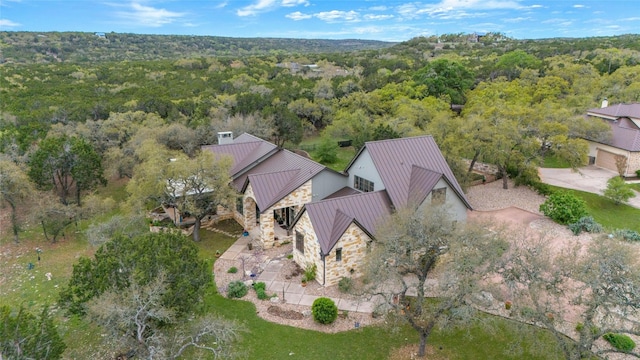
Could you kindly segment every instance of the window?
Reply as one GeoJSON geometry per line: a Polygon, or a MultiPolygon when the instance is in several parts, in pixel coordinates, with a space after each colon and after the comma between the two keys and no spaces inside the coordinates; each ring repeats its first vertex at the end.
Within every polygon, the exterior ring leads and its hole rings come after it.
{"type": "Polygon", "coordinates": [[[304,254],[304,235],[298,231],[296,231],[296,238],[295,236],[296,242],[296,249],[303,254],[304,254]]]}
{"type": "Polygon", "coordinates": [[[337,248],[336,251],[336,262],[338,262],[342,261],[342,248],[337,248]]]}
{"type": "Polygon", "coordinates": [[[243,214],[243,197],[237,197],[236,200],[236,211],[241,214],[243,214]]]}
{"type": "Polygon", "coordinates": [[[431,196],[431,200],[432,204],[444,204],[446,199],[446,188],[438,188],[440,189],[436,189],[432,190],[431,196]]]}
{"type": "Polygon", "coordinates": [[[354,188],[361,191],[366,192],[370,192],[374,191],[374,183],[368,180],[362,178],[358,176],[354,176],[354,188]]]}

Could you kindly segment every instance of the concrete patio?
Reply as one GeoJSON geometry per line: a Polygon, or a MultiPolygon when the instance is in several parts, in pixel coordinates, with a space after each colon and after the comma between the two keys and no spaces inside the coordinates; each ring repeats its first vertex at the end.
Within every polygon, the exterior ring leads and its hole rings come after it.
{"type": "MultiPolygon", "coordinates": [[[[259,282],[264,282],[268,293],[276,294],[280,300],[290,304],[305,306],[310,308],[316,299],[324,296],[311,293],[310,288],[313,285],[302,286],[299,280],[284,281],[278,279],[283,278],[279,275],[285,266],[284,261],[291,261],[285,257],[275,258],[269,258],[265,255],[261,255],[255,276],[252,281],[259,282]]],[[[252,241],[251,236],[242,236],[230,247],[221,255],[219,259],[233,262],[238,269],[242,269],[241,265],[242,257],[248,258],[256,255],[253,250],[249,250],[248,245],[252,241]]],[[[369,313],[373,311],[375,306],[374,302],[365,300],[354,300],[349,296],[346,295],[342,296],[325,296],[332,299],[340,310],[352,312],[369,313]]],[[[334,291],[331,293],[338,293],[334,291]]]]}

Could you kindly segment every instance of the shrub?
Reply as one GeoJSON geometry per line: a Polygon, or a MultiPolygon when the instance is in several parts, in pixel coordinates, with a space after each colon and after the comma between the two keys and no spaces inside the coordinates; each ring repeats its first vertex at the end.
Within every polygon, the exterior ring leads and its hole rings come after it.
{"type": "Polygon", "coordinates": [[[638,170],[635,171],[636,176],[640,178],[640,169],[638,170]]]}
{"type": "Polygon", "coordinates": [[[620,237],[627,241],[640,242],[640,233],[637,232],[632,230],[626,229],[620,229],[622,230],[617,230],[613,233],[616,237],[620,237]]]}
{"type": "Polygon", "coordinates": [[[246,285],[242,282],[240,281],[234,281],[228,284],[227,294],[228,298],[241,298],[247,294],[248,293],[248,289],[246,285]]]}
{"type": "Polygon", "coordinates": [[[585,216],[580,218],[577,222],[573,223],[568,226],[571,231],[572,231],[574,235],[579,235],[583,231],[590,233],[600,233],[604,231],[604,228],[598,223],[594,220],[592,216],[585,216]]]}
{"type": "Polygon", "coordinates": [[[293,254],[289,254],[285,257],[287,257],[287,259],[293,259],[293,254]]]}
{"type": "Polygon", "coordinates": [[[316,276],[317,266],[314,262],[313,264],[308,264],[304,272],[303,280],[310,281],[311,281],[315,280],[316,276]]]}
{"type": "Polygon", "coordinates": [[[628,352],[634,349],[636,344],[629,336],[622,334],[607,333],[602,337],[607,341],[615,348],[624,352],[628,352]]]}
{"type": "Polygon", "coordinates": [[[270,297],[266,292],[265,290],[261,289],[256,289],[257,298],[260,300],[266,300],[270,298],[270,297]]]}
{"type": "Polygon", "coordinates": [[[581,218],[588,215],[585,202],[581,199],[567,192],[559,191],[551,194],[544,203],[540,205],[540,211],[551,219],[560,224],[568,224],[577,222],[581,218]]]}
{"type": "Polygon", "coordinates": [[[535,191],[541,195],[546,196],[548,196],[552,194],[554,190],[547,184],[537,181],[536,181],[531,184],[531,186],[535,191]]]}
{"type": "Polygon", "coordinates": [[[253,285],[253,287],[256,291],[261,290],[266,290],[266,283],[262,282],[258,282],[253,285]]]}
{"type": "Polygon", "coordinates": [[[237,273],[238,270],[237,267],[233,266],[234,267],[230,267],[227,272],[230,273],[237,273]]]}
{"type": "Polygon", "coordinates": [[[313,302],[312,307],[312,312],[314,320],[322,324],[330,324],[336,320],[338,313],[338,309],[333,300],[329,298],[324,297],[320,297],[313,302]]]}
{"type": "Polygon", "coordinates": [[[622,177],[616,176],[608,180],[607,187],[604,192],[603,195],[607,198],[613,201],[617,205],[627,201],[631,198],[635,196],[634,191],[627,185],[622,177]]]}
{"type": "Polygon", "coordinates": [[[344,293],[348,293],[351,291],[353,283],[351,278],[347,277],[342,277],[339,282],[338,284],[338,288],[340,292],[344,293]]]}

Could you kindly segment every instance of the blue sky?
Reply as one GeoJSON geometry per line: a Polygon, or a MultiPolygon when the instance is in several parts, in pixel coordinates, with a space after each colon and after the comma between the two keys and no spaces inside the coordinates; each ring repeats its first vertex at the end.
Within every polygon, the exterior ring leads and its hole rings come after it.
{"type": "Polygon", "coordinates": [[[60,1],[38,0],[0,0],[0,30],[42,32],[49,31],[118,32],[152,34],[203,35],[238,37],[263,37],[384,40],[389,41],[404,41],[414,37],[449,33],[500,32],[517,39],[529,39],[555,37],[587,37],[638,33],[640,29],[640,0],[428,0],[424,1],[344,0],[139,0],[70,0],[60,1]]]}

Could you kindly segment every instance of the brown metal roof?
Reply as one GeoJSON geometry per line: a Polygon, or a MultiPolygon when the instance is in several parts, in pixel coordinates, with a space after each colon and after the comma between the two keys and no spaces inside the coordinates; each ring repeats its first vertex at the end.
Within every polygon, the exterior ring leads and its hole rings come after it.
{"type": "Polygon", "coordinates": [[[381,191],[371,192],[323,200],[306,204],[304,209],[308,214],[319,242],[322,254],[328,254],[352,222],[356,223],[365,231],[372,235],[375,235],[375,229],[377,224],[382,218],[391,214],[391,203],[386,191],[381,191]]]}
{"type": "Polygon", "coordinates": [[[595,108],[587,111],[587,115],[601,118],[610,126],[612,133],[611,141],[605,143],[624,150],[635,152],[640,151],[640,103],[632,104],[618,104],[602,108],[595,108]]]}
{"type": "Polygon", "coordinates": [[[352,187],[345,186],[339,190],[329,195],[322,200],[336,198],[344,196],[354,195],[362,193],[362,192],[356,189],[350,188],[352,187]]]}
{"type": "Polygon", "coordinates": [[[421,204],[437,183],[443,176],[443,174],[436,172],[414,165],[412,167],[407,196],[407,202],[416,205],[421,204]]]}
{"type": "Polygon", "coordinates": [[[232,144],[216,145],[211,145],[203,146],[202,150],[210,151],[217,155],[230,155],[233,160],[230,176],[234,178],[247,171],[254,164],[278,150],[274,144],[245,133],[235,139],[232,144]]]}
{"type": "Polygon", "coordinates": [[[262,162],[234,180],[235,186],[244,192],[249,181],[252,185],[258,206],[261,210],[265,210],[290,193],[308,181],[325,168],[324,166],[306,158],[284,149],[279,149],[277,152],[266,159],[262,162]]]}
{"type": "Polygon", "coordinates": [[[640,103],[624,104],[619,104],[613,105],[603,108],[594,108],[587,111],[588,115],[614,118],[627,117],[633,119],[640,119],[640,103]]]}
{"type": "MultiPolygon", "coordinates": [[[[472,208],[465,195],[434,140],[432,136],[415,137],[367,142],[363,148],[367,149],[382,180],[385,187],[394,206],[398,208],[406,206],[409,200],[411,190],[415,193],[419,186],[428,186],[433,180],[433,174],[413,173],[414,166],[435,173],[441,173],[468,208],[472,208]],[[412,177],[415,184],[411,187],[412,177]]],[[[431,191],[426,189],[422,191],[431,191]]]]}

